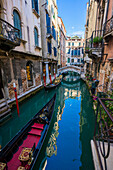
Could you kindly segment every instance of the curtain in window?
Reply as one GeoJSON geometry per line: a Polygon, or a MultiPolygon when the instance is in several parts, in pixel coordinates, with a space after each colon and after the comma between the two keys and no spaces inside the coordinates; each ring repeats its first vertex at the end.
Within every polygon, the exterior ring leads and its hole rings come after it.
{"type": "Polygon", "coordinates": [[[22,38],[21,24],[21,22],[20,17],[17,11],[15,10],[14,9],[13,13],[14,27],[20,30],[20,38],[22,38]]]}
{"type": "Polygon", "coordinates": [[[36,28],[34,28],[34,32],[35,42],[35,46],[36,46],[40,45],[38,43],[38,32],[36,28]]]}

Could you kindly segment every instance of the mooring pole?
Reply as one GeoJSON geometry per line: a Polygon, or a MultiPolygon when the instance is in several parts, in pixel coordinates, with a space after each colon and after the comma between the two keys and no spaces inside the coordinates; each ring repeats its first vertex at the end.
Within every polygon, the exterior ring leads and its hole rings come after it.
{"type": "Polygon", "coordinates": [[[18,101],[16,88],[16,84],[14,82],[13,85],[15,94],[16,104],[18,116],[20,116],[19,113],[19,108],[18,101]]]}

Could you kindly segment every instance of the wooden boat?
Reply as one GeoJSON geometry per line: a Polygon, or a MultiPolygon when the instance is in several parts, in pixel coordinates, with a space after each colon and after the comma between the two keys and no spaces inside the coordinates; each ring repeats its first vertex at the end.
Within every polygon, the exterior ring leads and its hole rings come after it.
{"type": "Polygon", "coordinates": [[[1,151],[0,154],[0,169],[5,169],[5,168],[9,170],[16,170],[33,169],[43,144],[48,132],[50,124],[53,114],[56,97],[56,93],[53,98],[34,116],[18,133],[1,151]]]}
{"type": "Polygon", "coordinates": [[[58,84],[59,86],[62,80],[62,77],[64,76],[60,75],[57,77],[56,78],[53,82],[53,83],[46,86],[44,86],[45,90],[49,90],[54,88],[58,86],[58,84]]]}

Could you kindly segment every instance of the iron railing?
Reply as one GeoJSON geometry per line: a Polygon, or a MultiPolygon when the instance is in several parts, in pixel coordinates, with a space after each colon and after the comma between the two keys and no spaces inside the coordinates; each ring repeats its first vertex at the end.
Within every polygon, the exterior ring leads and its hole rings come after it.
{"type": "Polygon", "coordinates": [[[18,29],[14,27],[10,24],[4,20],[2,19],[0,19],[0,39],[1,39],[5,40],[3,39],[8,40],[12,42],[16,45],[19,45],[20,43],[20,30],[18,30],[18,29]]]}
{"type": "Polygon", "coordinates": [[[85,52],[89,51],[91,48],[101,48],[102,47],[103,37],[103,31],[101,30],[95,30],[97,31],[93,31],[91,37],[87,39],[86,38],[85,47],[85,52]]]}
{"type": "Polygon", "coordinates": [[[104,37],[107,33],[108,34],[113,31],[113,15],[110,19],[105,22],[104,27],[104,37]]]}
{"type": "Polygon", "coordinates": [[[97,109],[95,125],[94,136],[94,140],[98,156],[101,168],[103,170],[105,169],[106,170],[108,169],[108,157],[112,156],[111,155],[110,150],[111,145],[113,142],[113,99],[109,99],[104,96],[100,96],[104,98],[98,98],[98,102],[97,109]]]}

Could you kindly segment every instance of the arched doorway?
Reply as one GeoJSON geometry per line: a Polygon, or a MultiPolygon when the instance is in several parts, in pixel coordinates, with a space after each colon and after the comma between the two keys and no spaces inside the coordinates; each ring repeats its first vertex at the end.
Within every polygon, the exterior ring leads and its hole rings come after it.
{"type": "Polygon", "coordinates": [[[28,87],[33,86],[33,63],[30,61],[28,61],[26,65],[27,79],[28,83],[28,87]]]}

